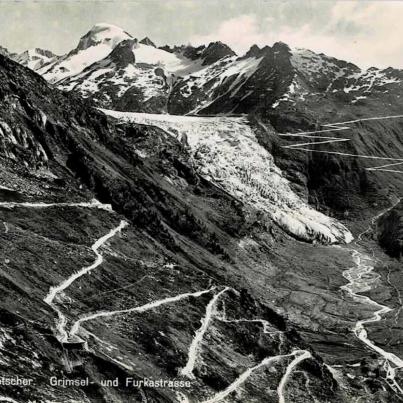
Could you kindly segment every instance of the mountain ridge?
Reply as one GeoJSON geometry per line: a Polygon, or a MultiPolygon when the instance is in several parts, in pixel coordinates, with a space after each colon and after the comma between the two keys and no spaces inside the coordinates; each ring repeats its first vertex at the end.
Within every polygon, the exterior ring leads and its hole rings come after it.
{"type": "Polygon", "coordinates": [[[61,57],[47,63],[42,62],[40,67],[34,69],[52,83],[65,90],[73,90],[96,101],[100,107],[120,109],[125,106],[129,111],[140,112],[142,103],[146,112],[187,114],[248,113],[257,109],[275,109],[284,105],[291,106],[310,101],[304,97],[311,97],[313,102],[317,102],[318,94],[326,94],[330,104],[348,101],[354,106],[365,105],[368,98],[376,91],[378,98],[392,98],[386,93],[396,91],[402,81],[403,71],[391,68],[383,69],[371,68],[363,70],[351,63],[304,49],[293,49],[281,42],[261,48],[254,44],[243,56],[238,56],[226,45],[220,42],[212,42],[207,46],[194,47],[190,46],[158,47],[147,37],[139,41],[119,27],[104,23],[96,25],[81,38],[76,48],[61,57]],[[133,47],[134,60],[132,64],[136,67],[133,71],[122,72],[118,64],[115,68],[108,60],[112,55],[125,60],[131,51],[126,47],[118,44],[128,39],[136,41],[133,47]],[[68,65],[70,57],[78,65],[73,68],[68,65]],[[119,57],[119,49],[126,54],[119,57]],[[90,68],[94,71],[92,75],[87,74],[90,68]],[[251,66],[245,66],[246,60],[251,66]]]}

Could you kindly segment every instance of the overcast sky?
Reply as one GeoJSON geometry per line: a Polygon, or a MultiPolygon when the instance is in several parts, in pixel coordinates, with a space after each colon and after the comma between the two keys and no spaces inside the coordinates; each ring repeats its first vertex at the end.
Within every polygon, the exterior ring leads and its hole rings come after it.
{"type": "Polygon", "coordinates": [[[107,22],[120,26],[137,38],[148,36],[158,44],[207,43],[214,40],[221,40],[241,54],[253,44],[270,45],[277,41],[282,41],[292,46],[307,48],[356,63],[364,67],[375,66],[384,67],[391,66],[403,68],[403,1],[388,1],[278,0],[137,0],[130,1],[78,0],[61,1],[55,0],[22,0],[18,1],[0,0],[0,45],[7,47],[10,51],[22,51],[28,48],[41,47],[62,54],[74,48],[79,40],[96,22],[107,22]]]}

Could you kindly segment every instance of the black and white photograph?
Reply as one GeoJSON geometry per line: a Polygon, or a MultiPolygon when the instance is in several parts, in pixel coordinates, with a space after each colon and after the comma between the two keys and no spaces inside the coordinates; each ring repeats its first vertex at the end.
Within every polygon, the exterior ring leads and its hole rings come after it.
{"type": "Polygon", "coordinates": [[[0,0],[0,403],[403,403],[403,1],[361,0],[0,0]]]}

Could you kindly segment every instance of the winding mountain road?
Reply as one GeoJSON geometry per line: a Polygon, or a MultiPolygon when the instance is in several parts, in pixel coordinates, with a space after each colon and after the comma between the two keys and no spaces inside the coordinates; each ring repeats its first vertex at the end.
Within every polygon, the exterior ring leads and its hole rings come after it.
{"type": "Polygon", "coordinates": [[[57,313],[58,317],[56,324],[57,339],[63,343],[68,341],[68,334],[66,330],[67,320],[66,316],[62,312],[60,308],[53,302],[57,295],[61,293],[71,285],[76,280],[102,264],[103,260],[103,256],[98,250],[111,238],[128,225],[128,222],[122,220],[119,225],[108,233],[97,240],[91,247],[96,256],[96,259],[92,265],[81,268],[78,272],[73,274],[57,286],[51,287],[48,294],[44,299],[44,302],[50,306],[57,313]]]}
{"type": "Polygon", "coordinates": [[[17,401],[11,398],[3,396],[0,396],[0,402],[16,403],[18,403],[17,401]]]}
{"type": "Polygon", "coordinates": [[[177,302],[181,300],[186,299],[192,297],[198,297],[211,292],[216,288],[214,287],[208,289],[195,292],[190,292],[177,295],[172,297],[168,297],[158,300],[153,301],[143,305],[121,310],[109,311],[104,311],[87,315],[74,322],[69,333],[69,337],[75,336],[79,331],[82,323],[90,321],[102,317],[107,317],[129,313],[135,312],[140,313],[153,309],[166,304],[177,302]]]}
{"type": "Polygon", "coordinates": [[[106,211],[113,212],[111,204],[104,204],[95,199],[89,202],[81,202],[71,203],[65,202],[55,203],[33,202],[0,202],[0,207],[10,208],[11,209],[16,207],[37,208],[42,209],[40,208],[61,207],[73,207],[94,208],[101,209],[106,211]]]}
{"type": "Polygon", "coordinates": [[[279,399],[279,403],[285,403],[284,390],[294,368],[302,361],[311,357],[311,353],[306,350],[294,350],[292,353],[265,358],[258,364],[246,370],[233,382],[225,389],[212,397],[200,403],[218,403],[227,397],[245,383],[250,376],[256,371],[263,367],[268,366],[282,359],[290,357],[294,357],[287,367],[285,372],[277,388],[277,391],[279,399]]]}
{"type": "Polygon", "coordinates": [[[216,304],[221,295],[230,290],[229,286],[224,288],[224,289],[215,295],[208,304],[206,308],[206,312],[204,317],[201,321],[201,326],[196,332],[188,351],[188,360],[186,366],[181,370],[180,374],[189,378],[194,379],[193,371],[198,357],[201,344],[203,340],[204,335],[206,332],[212,319],[216,312],[216,304]]]}
{"type": "MultiPolygon", "coordinates": [[[[357,321],[352,329],[353,334],[371,350],[382,356],[385,360],[386,382],[398,393],[403,395],[403,389],[396,380],[396,372],[403,368],[403,359],[383,349],[370,340],[365,326],[382,320],[384,315],[393,309],[379,303],[361,293],[371,290],[372,286],[379,278],[379,274],[374,273],[375,258],[363,251],[362,241],[365,234],[369,233],[378,219],[395,206],[391,207],[373,217],[368,228],[359,234],[355,243],[356,247],[348,246],[337,246],[350,252],[355,266],[344,271],[343,275],[348,282],[340,288],[345,291],[355,300],[375,308],[374,313],[370,317],[357,321]]],[[[95,269],[103,263],[104,258],[100,250],[102,246],[128,225],[126,221],[122,220],[119,225],[95,241],[91,248],[96,257],[92,264],[84,267],[64,280],[59,285],[51,287],[44,300],[57,314],[56,327],[56,336],[60,342],[65,343],[77,337],[83,323],[99,318],[135,312],[140,313],[168,304],[177,302],[192,297],[198,297],[214,291],[217,287],[192,292],[188,292],[156,300],[143,305],[114,311],[103,311],[86,315],[75,321],[69,331],[67,327],[68,319],[58,305],[59,299],[64,293],[76,280],[95,269]]],[[[253,373],[262,368],[287,358],[292,358],[287,367],[277,387],[279,403],[285,403],[285,388],[295,368],[303,361],[312,357],[311,353],[307,350],[298,349],[290,353],[267,357],[254,366],[247,369],[226,388],[201,403],[216,403],[222,401],[244,384],[253,373]]],[[[229,319],[218,316],[216,306],[219,299],[223,294],[231,290],[236,291],[229,287],[226,287],[215,293],[206,307],[205,314],[201,321],[201,326],[196,330],[188,351],[188,361],[179,374],[189,378],[195,378],[193,372],[199,357],[204,336],[214,318],[226,322],[249,322],[260,323],[263,327],[263,332],[283,335],[281,331],[272,331],[268,322],[262,319],[229,319]]],[[[90,202],[68,203],[34,203],[0,202],[0,207],[11,208],[21,207],[38,208],[56,207],[57,206],[97,208],[112,211],[110,206],[102,204],[95,200],[90,202]]],[[[0,396],[0,401],[14,401],[6,398],[0,396]]],[[[308,132],[300,136],[311,136],[308,132]]],[[[340,131],[348,128],[339,128],[340,131]]]]}
{"type": "Polygon", "coordinates": [[[313,146],[321,144],[327,144],[351,141],[352,139],[347,137],[341,138],[330,136],[322,136],[317,134],[332,132],[352,130],[352,124],[368,121],[374,121],[395,119],[399,119],[403,118],[403,115],[391,115],[393,116],[373,117],[365,118],[321,125],[326,129],[302,132],[290,133],[280,133],[279,136],[284,137],[290,137],[312,139],[317,139],[317,141],[293,144],[281,147],[287,149],[293,149],[308,152],[312,152],[329,154],[375,160],[386,161],[390,161],[390,163],[374,167],[364,168],[368,171],[380,171],[403,174],[403,170],[390,169],[390,168],[403,165],[403,158],[385,157],[380,156],[356,154],[346,153],[328,150],[319,150],[310,148],[306,148],[306,146],[313,146]]]}

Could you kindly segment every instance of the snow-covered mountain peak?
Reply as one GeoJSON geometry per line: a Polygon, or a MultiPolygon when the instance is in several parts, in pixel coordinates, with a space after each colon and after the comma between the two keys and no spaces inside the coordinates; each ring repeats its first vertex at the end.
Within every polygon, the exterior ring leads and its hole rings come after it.
{"type": "Polygon", "coordinates": [[[90,31],[81,38],[76,48],[67,54],[58,59],[53,63],[48,64],[38,70],[39,74],[43,75],[45,79],[52,83],[57,83],[69,77],[74,76],[80,73],[87,67],[103,59],[110,54],[113,49],[121,42],[127,40],[135,40],[132,36],[119,27],[110,24],[100,23],[93,26],[90,31]]]}
{"type": "Polygon", "coordinates": [[[298,48],[292,48],[290,61],[296,74],[293,84],[294,91],[289,92],[276,102],[276,106],[281,102],[286,100],[288,104],[303,103],[305,105],[308,99],[315,100],[316,94],[323,93],[329,94],[337,100],[354,104],[363,104],[368,97],[384,97],[384,94],[391,93],[398,89],[403,77],[402,71],[392,69],[388,69],[382,70],[374,67],[364,70],[352,63],[306,49],[298,48]]]}
{"type": "Polygon", "coordinates": [[[59,57],[51,51],[39,48],[33,48],[25,51],[18,55],[14,58],[17,62],[35,71],[39,69],[47,64],[53,62],[59,57]]]}
{"type": "Polygon", "coordinates": [[[1,55],[12,58],[15,57],[15,54],[9,52],[7,48],[0,46],[0,55],[1,55]]]}
{"type": "Polygon", "coordinates": [[[90,31],[81,38],[77,47],[77,49],[82,50],[88,49],[89,47],[94,46],[100,44],[106,44],[112,49],[119,43],[124,40],[133,38],[133,37],[121,28],[117,26],[111,24],[105,23],[96,23],[90,30],[90,31]]]}
{"type": "Polygon", "coordinates": [[[326,72],[334,70],[348,70],[352,72],[356,72],[360,71],[359,67],[351,63],[328,56],[322,53],[318,54],[311,50],[302,48],[292,48],[291,51],[291,62],[294,68],[302,72],[308,73],[312,73],[324,70],[326,72]]]}
{"type": "Polygon", "coordinates": [[[54,57],[45,53],[28,51],[22,55],[18,61],[22,64],[34,70],[49,82],[58,85],[61,89],[69,91],[75,90],[85,97],[90,97],[103,106],[112,107],[129,107],[136,110],[141,106],[151,104],[145,110],[167,111],[167,97],[176,81],[193,74],[219,61],[229,59],[236,54],[228,46],[221,42],[212,42],[207,46],[203,45],[196,48],[192,46],[156,47],[155,43],[148,37],[139,40],[119,27],[108,23],[97,23],[79,40],[77,47],[60,57],[54,57]],[[35,53],[41,53],[40,57],[35,53]]]}
{"type": "Polygon", "coordinates": [[[189,63],[183,58],[177,56],[176,54],[167,52],[161,49],[156,48],[153,46],[137,42],[134,44],[133,51],[136,59],[136,63],[142,63],[150,65],[154,65],[163,67],[167,72],[173,73],[181,70],[186,68],[189,63]]]}

